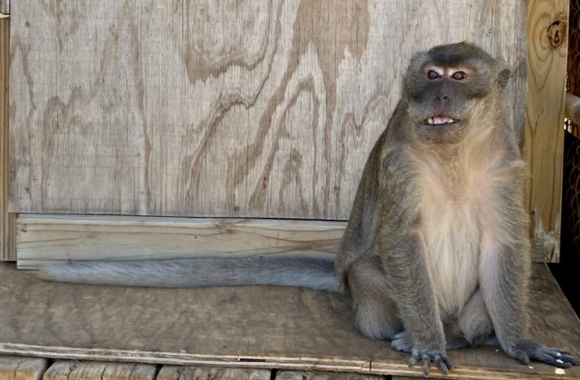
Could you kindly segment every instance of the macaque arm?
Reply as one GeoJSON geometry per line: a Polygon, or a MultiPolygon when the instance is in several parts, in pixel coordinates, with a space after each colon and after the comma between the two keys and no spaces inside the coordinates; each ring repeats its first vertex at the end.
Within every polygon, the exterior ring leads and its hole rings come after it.
{"type": "Polygon", "coordinates": [[[527,313],[528,281],[531,268],[531,261],[529,257],[529,245],[527,237],[526,218],[525,211],[519,204],[519,196],[512,185],[506,185],[500,202],[491,202],[495,205],[487,210],[492,214],[488,223],[484,223],[481,251],[480,274],[480,289],[492,321],[498,342],[507,355],[527,364],[532,360],[541,361],[556,366],[566,368],[580,363],[567,352],[547,347],[528,338],[529,317],[527,313]]]}
{"type": "MultiPolygon", "coordinates": [[[[384,268],[392,288],[392,295],[406,330],[410,337],[413,347],[411,351],[412,355],[409,365],[414,365],[417,361],[421,361],[424,373],[428,374],[429,361],[433,361],[445,375],[452,366],[445,353],[446,342],[433,285],[425,258],[424,246],[419,231],[419,218],[416,200],[412,197],[417,194],[412,188],[412,178],[399,178],[399,181],[381,181],[384,187],[382,191],[389,196],[382,203],[379,209],[381,225],[378,235],[378,243],[384,268]],[[392,183],[397,183],[396,187],[392,187],[392,183]]],[[[397,170],[398,173],[410,173],[410,171],[397,170]]]]}

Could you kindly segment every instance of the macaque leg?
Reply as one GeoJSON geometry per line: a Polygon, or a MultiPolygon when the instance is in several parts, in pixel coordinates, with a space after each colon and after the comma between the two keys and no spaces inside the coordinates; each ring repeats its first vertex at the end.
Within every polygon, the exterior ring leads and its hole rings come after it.
{"type": "Polygon", "coordinates": [[[396,307],[394,302],[389,295],[390,289],[386,275],[379,265],[369,262],[364,262],[360,261],[353,264],[348,273],[348,283],[353,298],[354,320],[355,325],[364,335],[377,340],[391,340],[397,332],[402,330],[402,321],[398,318],[396,307]]]}

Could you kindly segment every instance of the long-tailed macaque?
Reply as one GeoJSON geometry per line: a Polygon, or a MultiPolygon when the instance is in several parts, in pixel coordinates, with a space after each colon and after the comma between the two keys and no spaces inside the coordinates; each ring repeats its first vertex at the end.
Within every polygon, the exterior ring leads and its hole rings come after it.
{"type": "Polygon", "coordinates": [[[560,367],[579,365],[579,361],[566,352],[547,347],[528,338],[528,285],[531,267],[527,212],[523,206],[523,179],[526,171],[514,131],[502,116],[503,92],[511,74],[504,65],[473,44],[463,42],[435,47],[413,57],[403,82],[402,96],[387,126],[369,155],[336,260],[270,256],[239,259],[200,259],[147,262],[86,263],[48,267],[41,271],[41,278],[55,281],[136,286],[181,287],[248,285],[278,285],[306,287],[330,291],[347,291],[353,298],[354,325],[370,338],[390,340],[396,349],[410,353],[410,365],[420,362],[426,376],[432,361],[444,375],[452,367],[445,350],[484,344],[498,346],[508,355],[526,364],[532,359],[560,367]]]}

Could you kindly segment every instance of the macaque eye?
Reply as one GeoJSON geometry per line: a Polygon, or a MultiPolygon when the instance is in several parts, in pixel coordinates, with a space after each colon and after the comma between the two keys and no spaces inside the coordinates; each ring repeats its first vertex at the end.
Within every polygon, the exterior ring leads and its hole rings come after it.
{"type": "Polygon", "coordinates": [[[466,74],[465,73],[461,71],[456,71],[452,76],[453,79],[458,80],[462,80],[466,78],[466,74]]]}
{"type": "Polygon", "coordinates": [[[440,76],[437,72],[433,70],[429,70],[427,75],[428,75],[429,80],[430,79],[436,79],[440,77],[440,76]]]}

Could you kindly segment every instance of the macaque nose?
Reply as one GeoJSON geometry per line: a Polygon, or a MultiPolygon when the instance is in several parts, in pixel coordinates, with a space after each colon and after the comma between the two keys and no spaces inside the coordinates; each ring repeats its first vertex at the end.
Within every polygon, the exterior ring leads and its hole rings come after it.
{"type": "Polygon", "coordinates": [[[448,96],[444,95],[440,96],[436,96],[436,98],[435,96],[436,100],[441,101],[446,101],[448,100],[448,96]]]}

